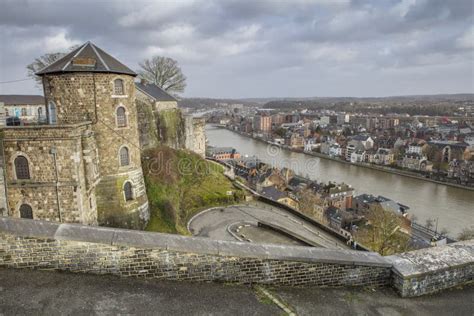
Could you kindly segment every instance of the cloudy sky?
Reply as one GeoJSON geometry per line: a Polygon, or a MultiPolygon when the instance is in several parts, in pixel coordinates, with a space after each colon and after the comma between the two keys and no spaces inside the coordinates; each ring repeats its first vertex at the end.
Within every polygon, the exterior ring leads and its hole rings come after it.
{"type": "MultiPolygon", "coordinates": [[[[252,0],[153,1],[121,0],[114,1],[60,0],[29,1],[25,0],[0,0],[0,82],[27,78],[25,66],[38,56],[48,52],[65,51],[71,46],[90,40],[133,69],[137,69],[139,61],[154,55],[164,55],[178,60],[187,78],[188,85],[184,97],[230,97],[373,96],[474,92],[474,9],[472,0],[252,0]]],[[[0,84],[0,94],[17,94],[42,93],[32,80],[0,84]]]]}

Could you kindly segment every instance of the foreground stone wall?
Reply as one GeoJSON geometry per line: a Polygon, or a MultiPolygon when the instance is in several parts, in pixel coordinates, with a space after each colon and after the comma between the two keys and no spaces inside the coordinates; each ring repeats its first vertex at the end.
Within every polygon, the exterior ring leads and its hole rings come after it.
{"type": "Polygon", "coordinates": [[[364,252],[333,250],[318,248],[271,245],[262,245],[214,240],[173,235],[68,224],[61,224],[39,221],[5,218],[0,218],[0,267],[48,269],[67,271],[172,280],[233,282],[246,284],[257,283],[277,285],[359,286],[373,286],[386,285],[390,280],[390,264],[377,254],[364,252]]]}
{"type": "Polygon", "coordinates": [[[429,248],[395,255],[387,257],[387,260],[393,264],[393,286],[397,289],[401,296],[406,297],[418,296],[436,292],[441,290],[471,282],[474,280],[474,240],[459,242],[440,247],[429,248]]]}
{"type": "Polygon", "coordinates": [[[474,279],[474,241],[459,242],[445,246],[426,249],[385,257],[370,252],[291,246],[255,244],[214,240],[201,238],[72,224],[60,224],[43,221],[0,217],[0,267],[43,269],[100,274],[110,274],[125,277],[129,276],[167,280],[232,282],[246,284],[256,283],[273,285],[358,286],[374,286],[393,285],[403,297],[419,296],[470,282],[474,279]]]}

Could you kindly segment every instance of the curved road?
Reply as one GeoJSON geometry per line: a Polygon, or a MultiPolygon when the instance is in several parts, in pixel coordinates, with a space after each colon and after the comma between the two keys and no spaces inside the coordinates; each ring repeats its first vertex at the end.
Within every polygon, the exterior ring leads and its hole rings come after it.
{"type": "MultiPolygon", "coordinates": [[[[219,208],[214,208],[200,213],[193,217],[188,224],[188,228],[194,236],[207,237],[218,240],[237,240],[229,231],[228,226],[238,223],[249,223],[255,227],[254,231],[259,221],[271,223],[284,228],[318,244],[325,248],[342,249],[348,249],[347,245],[329,234],[321,230],[310,223],[284,210],[259,202],[252,202],[251,204],[243,205],[237,205],[219,208]]],[[[264,236],[269,236],[268,230],[262,230],[261,238],[251,238],[257,242],[272,243],[277,239],[281,239],[282,235],[278,238],[268,238],[266,241],[264,236]]]]}

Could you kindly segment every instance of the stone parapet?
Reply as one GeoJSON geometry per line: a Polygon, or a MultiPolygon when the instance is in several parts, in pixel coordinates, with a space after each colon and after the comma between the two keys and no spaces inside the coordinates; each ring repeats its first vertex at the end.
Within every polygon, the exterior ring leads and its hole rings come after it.
{"type": "Polygon", "coordinates": [[[407,297],[418,296],[436,292],[448,288],[471,282],[474,280],[474,240],[452,243],[445,246],[429,248],[395,255],[385,258],[393,264],[393,284],[402,297],[407,297]]]}
{"type": "Polygon", "coordinates": [[[336,286],[376,286],[393,285],[403,297],[423,295],[473,281],[474,241],[459,242],[445,246],[420,250],[387,257],[383,257],[375,253],[349,250],[340,250],[308,247],[275,245],[213,240],[205,238],[193,237],[102,227],[94,227],[77,224],[60,224],[51,222],[0,217],[0,267],[45,269],[100,274],[110,274],[125,277],[129,276],[167,280],[235,282],[245,284],[336,286]]]}
{"type": "Polygon", "coordinates": [[[247,284],[256,283],[278,285],[356,286],[373,286],[386,285],[390,280],[390,264],[377,254],[365,252],[332,250],[319,248],[256,244],[210,240],[210,239],[100,227],[93,227],[76,224],[58,224],[49,222],[7,218],[0,218],[0,267],[50,269],[68,271],[173,280],[233,282],[247,284]]]}

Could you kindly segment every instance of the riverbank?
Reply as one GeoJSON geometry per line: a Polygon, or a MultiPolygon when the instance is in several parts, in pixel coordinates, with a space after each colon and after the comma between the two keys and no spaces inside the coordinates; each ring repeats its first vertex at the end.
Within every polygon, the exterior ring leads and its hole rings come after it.
{"type": "Polygon", "coordinates": [[[427,178],[421,174],[416,173],[411,171],[403,170],[382,166],[372,164],[360,163],[354,163],[334,157],[319,153],[292,149],[291,147],[276,144],[261,138],[255,137],[246,133],[239,132],[223,126],[215,125],[215,127],[222,128],[240,135],[246,137],[262,142],[269,145],[277,146],[282,149],[292,152],[304,154],[310,156],[316,157],[341,163],[374,170],[402,176],[407,177],[414,179],[422,180],[433,183],[440,184],[456,188],[472,191],[474,191],[474,187],[470,187],[448,182],[427,178]]]}

